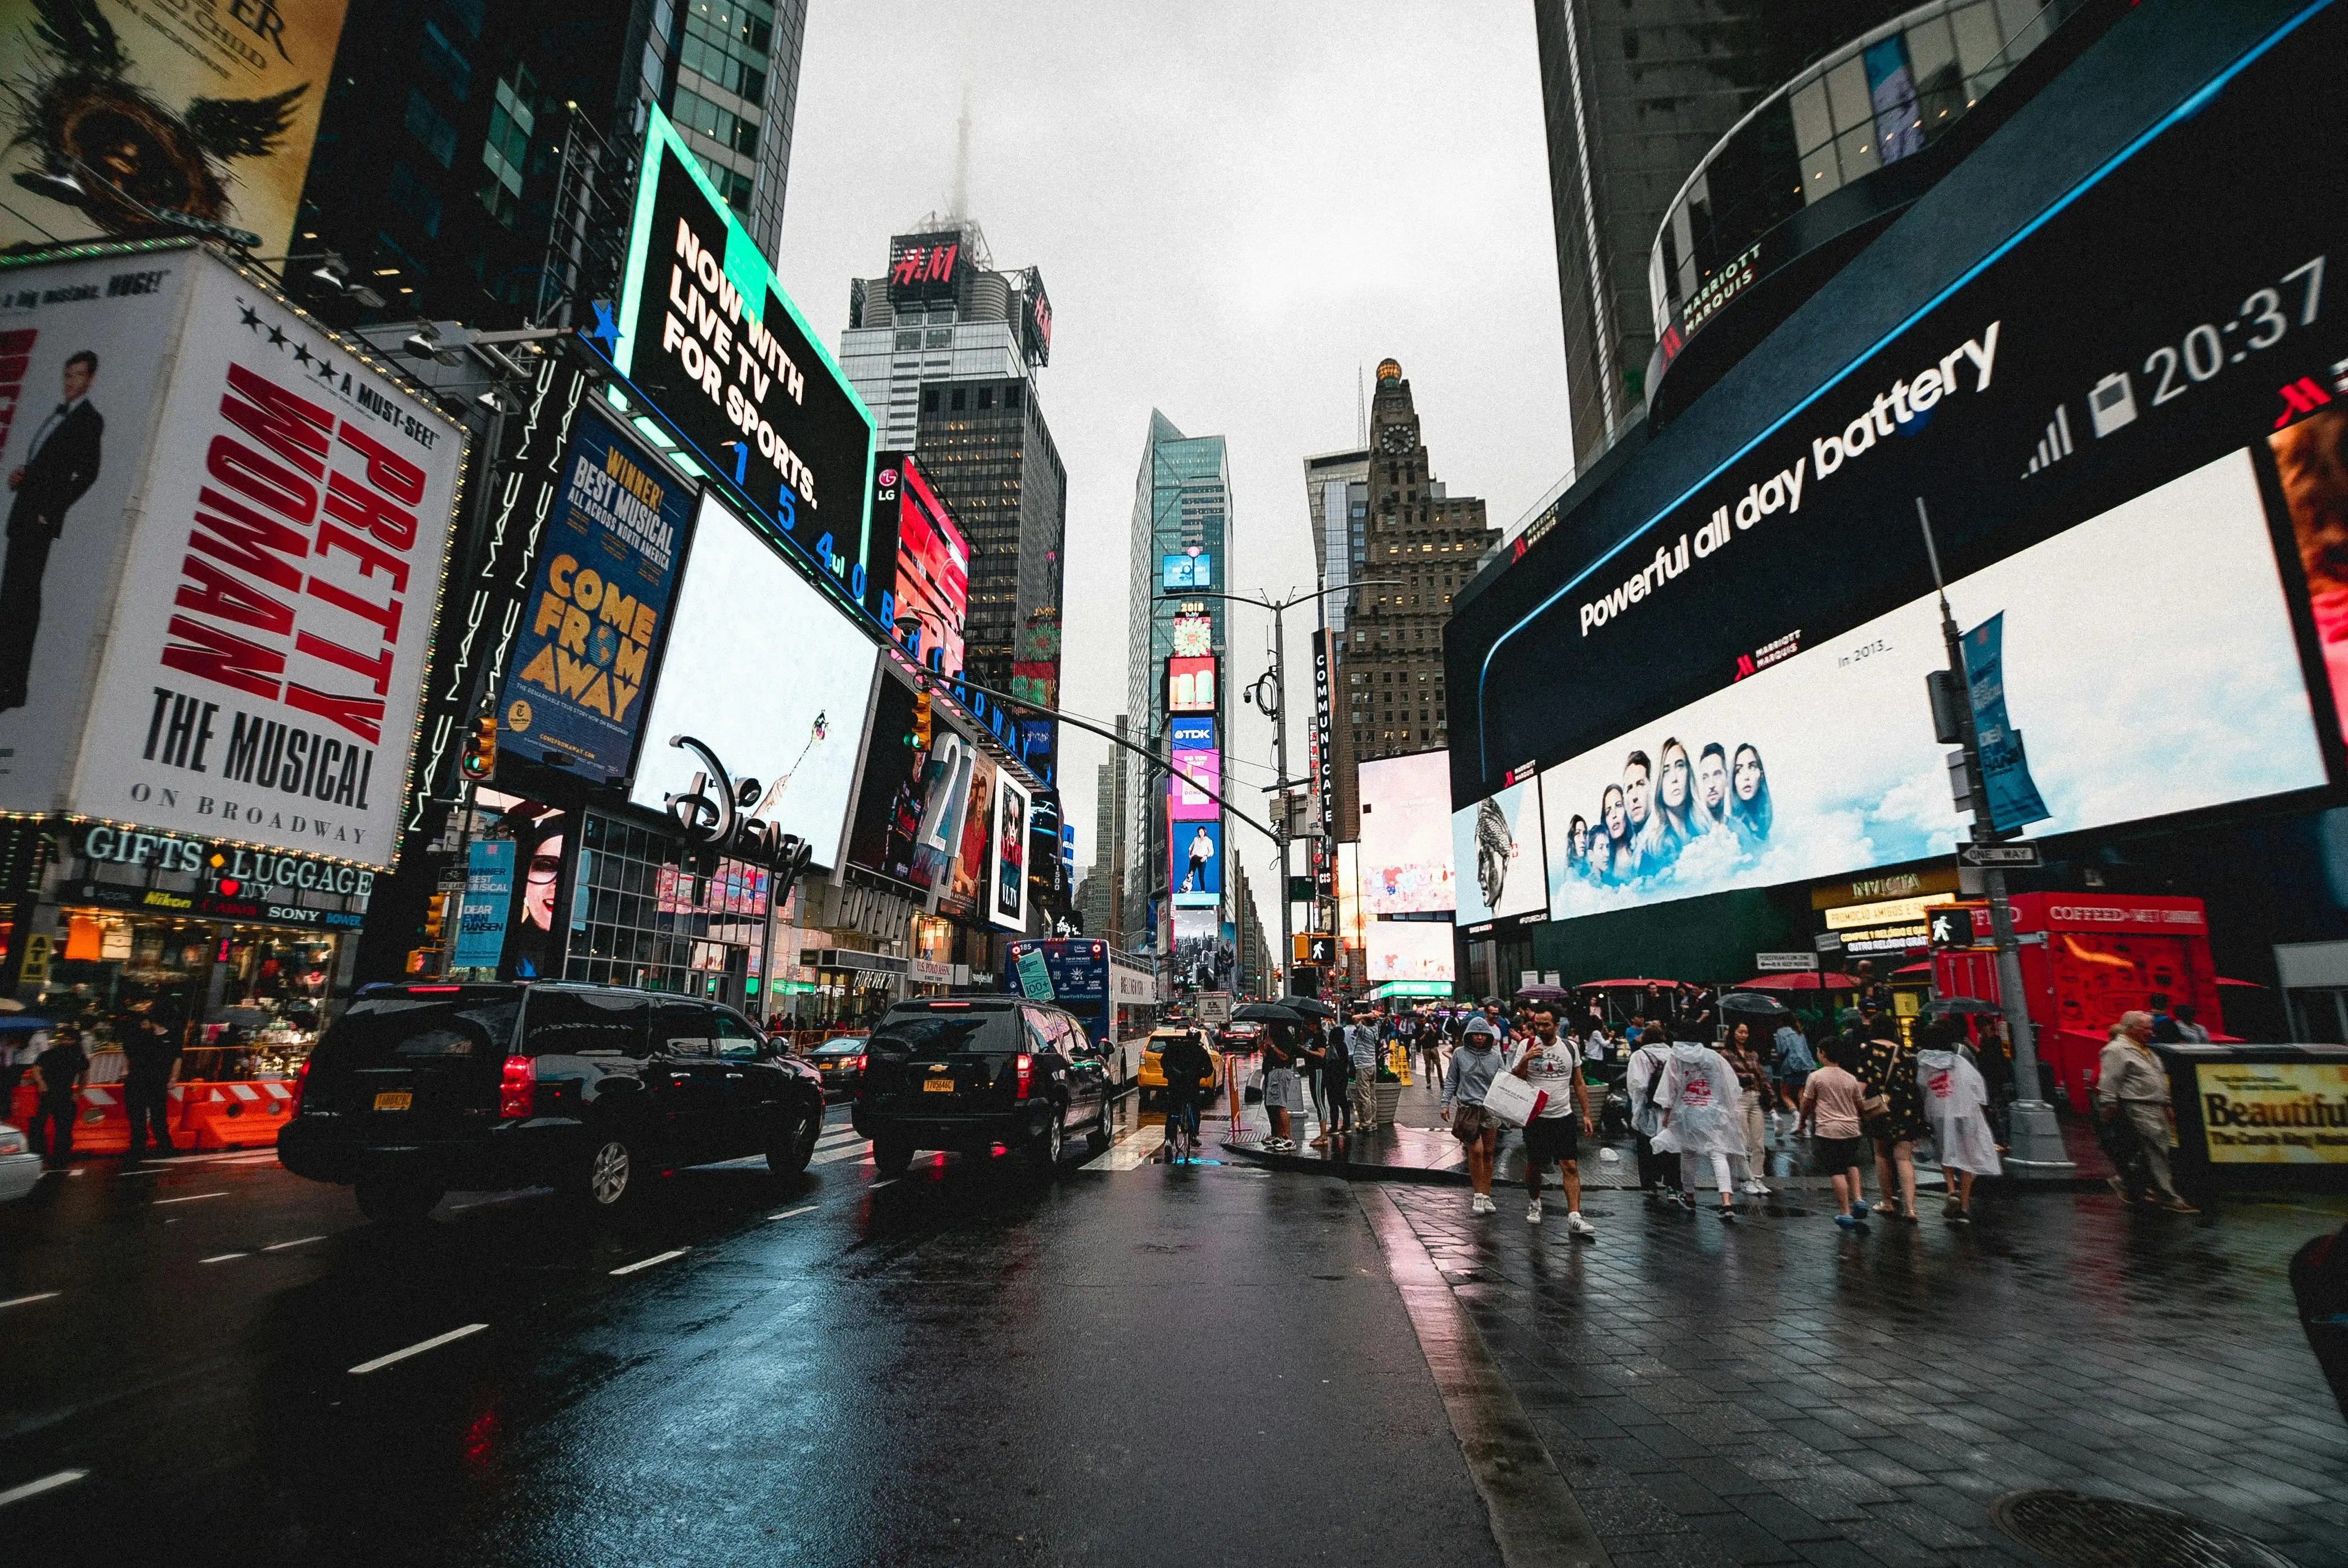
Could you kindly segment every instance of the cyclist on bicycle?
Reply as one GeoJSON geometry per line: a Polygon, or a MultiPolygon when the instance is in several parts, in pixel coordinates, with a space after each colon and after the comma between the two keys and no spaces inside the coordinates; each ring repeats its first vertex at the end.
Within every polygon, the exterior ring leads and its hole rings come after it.
{"type": "Polygon", "coordinates": [[[1168,1136],[1170,1144],[1179,1127],[1191,1151],[1196,1149],[1199,1128],[1199,1107],[1211,1085],[1214,1064],[1201,1036],[1193,1030],[1167,1043],[1159,1057],[1164,1078],[1168,1136]]]}

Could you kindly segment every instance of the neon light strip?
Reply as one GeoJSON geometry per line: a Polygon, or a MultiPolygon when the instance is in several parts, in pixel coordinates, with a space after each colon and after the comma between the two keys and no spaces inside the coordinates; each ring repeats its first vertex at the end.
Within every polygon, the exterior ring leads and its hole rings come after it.
{"type": "Polygon", "coordinates": [[[1486,692],[1491,661],[1504,644],[1740,461],[2053,219],[2160,136],[2199,111],[2237,77],[2333,1],[2315,0],[2191,94],[2010,236],[1759,432],[1509,628],[1491,645],[1479,668],[1477,700],[1480,783],[1489,776],[1486,692]]]}

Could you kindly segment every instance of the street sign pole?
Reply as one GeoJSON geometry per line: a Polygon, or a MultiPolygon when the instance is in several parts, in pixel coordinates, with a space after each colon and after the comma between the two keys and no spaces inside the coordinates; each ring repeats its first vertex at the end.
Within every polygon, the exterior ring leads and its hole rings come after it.
{"type": "MultiPolygon", "coordinates": [[[[2000,1003],[2012,1047],[2017,1098],[2012,1108],[2010,1153],[2004,1163],[2007,1170],[2023,1178],[2065,1178],[2075,1174],[2051,1103],[2043,1098],[2034,1029],[2028,1013],[2004,872],[1993,863],[1981,872],[1988,901],[2000,1003]]],[[[1990,816],[1971,701],[1957,703],[1974,819],[1972,835],[1973,847],[1994,845],[1998,835],[1990,816]]],[[[1948,601],[1931,524],[1922,497],[1915,502],[1938,593],[1949,675],[1962,691],[1966,685],[1960,635],[1948,601]]]]}

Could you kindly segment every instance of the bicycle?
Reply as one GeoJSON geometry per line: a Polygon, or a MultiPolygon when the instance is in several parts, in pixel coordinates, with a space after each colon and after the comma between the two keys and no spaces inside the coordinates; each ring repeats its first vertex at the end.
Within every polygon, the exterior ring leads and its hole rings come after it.
{"type": "Polygon", "coordinates": [[[1170,1098],[1167,1103],[1164,1144],[1169,1164],[1187,1163],[1196,1155],[1199,1132],[1199,1109],[1195,1097],[1170,1098]]]}

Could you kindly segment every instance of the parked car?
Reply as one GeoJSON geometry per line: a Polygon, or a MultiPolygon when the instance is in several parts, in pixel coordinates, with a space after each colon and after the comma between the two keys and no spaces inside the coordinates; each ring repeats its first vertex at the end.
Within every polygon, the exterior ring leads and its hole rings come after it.
{"type": "Polygon", "coordinates": [[[699,999],[626,989],[561,983],[364,986],[313,1051],[297,1084],[295,1110],[278,1137],[280,1163],[304,1177],[354,1185],[361,1211],[378,1221],[419,1220],[447,1191],[554,1185],[606,1212],[633,1203],[659,1170],[763,1153],[778,1175],[804,1170],[821,1130],[825,1099],[817,1070],[787,1056],[736,1012],[699,999]]]}
{"type": "Polygon", "coordinates": [[[818,1070],[828,1100],[839,1100],[852,1097],[861,1078],[869,1036],[843,1036],[824,1041],[807,1054],[805,1060],[818,1070]]]}
{"type": "Polygon", "coordinates": [[[907,1000],[892,1005],[866,1043],[865,1066],[851,1115],[856,1132],[870,1141],[876,1168],[885,1176],[904,1171],[917,1148],[980,1153],[1004,1143],[1045,1172],[1057,1170],[1069,1132],[1080,1130],[1094,1154],[1107,1150],[1112,1137],[1107,1062],[1074,1017],[1061,1009],[1007,997],[907,1000]]]}
{"type": "MultiPolygon", "coordinates": [[[[1193,1032],[1190,1028],[1160,1028],[1152,1030],[1146,1042],[1138,1081],[1143,1104],[1148,1105],[1163,1099],[1166,1083],[1161,1057],[1162,1050],[1169,1041],[1193,1032]]],[[[1210,1069],[1200,1080],[1200,1088],[1210,1091],[1221,1081],[1222,1056],[1210,1046],[1210,1069]]]]}
{"type": "Polygon", "coordinates": [[[0,1122],[0,1203],[12,1202],[24,1197],[38,1184],[43,1171],[43,1162],[40,1156],[31,1151],[25,1132],[11,1124],[0,1122]]]}

